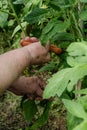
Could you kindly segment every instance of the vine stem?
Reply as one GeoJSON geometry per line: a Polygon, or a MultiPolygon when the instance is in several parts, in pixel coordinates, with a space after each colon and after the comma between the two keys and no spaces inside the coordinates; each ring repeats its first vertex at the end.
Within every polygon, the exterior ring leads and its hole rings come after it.
{"type": "Polygon", "coordinates": [[[16,19],[16,20],[22,31],[25,35],[26,37],[26,33],[22,26],[20,21],[19,20],[17,15],[11,2],[11,0],[8,0],[9,5],[11,8],[16,19]]]}

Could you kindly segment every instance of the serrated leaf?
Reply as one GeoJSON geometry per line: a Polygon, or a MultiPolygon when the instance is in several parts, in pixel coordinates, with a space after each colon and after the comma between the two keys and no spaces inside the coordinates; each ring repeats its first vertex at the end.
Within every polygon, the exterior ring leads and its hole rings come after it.
{"type": "Polygon", "coordinates": [[[30,23],[31,24],[37,23],[38,22],[43,19],[45,19],[45,17],[47,13],[47,9],[39,8],[37,8],[35,9],[24,18],[24,20],[30,23]]]}
{"type": "Polygon", "coordinates": [[[70,23],[69,21],[62,22],[60,21],[55,21],[54,23],[50,23],[50,26],[51,28],[47,30],[47,29],[49,26],[49,24],[47,24],[47,26],[43,29],[41,37],[41,40],[45,42],[43,43],[46,43],[48,41],[54,36],[58,33],[65,32],[68,27],[69,27],[70,23]]]}
{"type": "Polygon", "coordinates": [[[75,36],[73,34],[65,32],[61,32],[63,33],[59,33],[54,36],[54,40],[61,41],[74,41],[75,40],[75,36]]]}
{"type": "Polygon", "coordinates": [[[68,111],[73,115],[77,117],[81,118],[85,120],[87,120],[87,114],[84,109],[82,105],[80,105],[82,104],[76,101],[72,101],[74,100],[70,101],[72,100],[63,99],[63,102],[68,111]]]}
{"type": "Polygon", "coordinates": [[[53,20],[49,22],[48,23],[44,28],[42,32],[42,34],[46,34],[50,32],[50,30],[54,27],[57,22],[58,21],[53,20]]]}
{"type": "Polygon", "coordinates": [[[71,91],[73,89],[74,85],[76,85],[79,79],[83,78],[86,74],[87,76],[87,64],[82,64],[84,65],[79,65],[72,68],[70,68],[64,69],[58,72],[51,77],[48,81],[48,83],[44,91],[43,97],[45,98],[49,98],[53,96],[58,95],[60,97],[63,93],[66,88],[67,88],[68,91],[71,91]],[[73,74],[74,76],[71,75],[73,74]]]}
{"type": "Polygon", "coordinates": [[[23,108],[25,115],[25,116],[27,120],[27,121],[31,121],[31,120],[38,110],[37,111],[37,107],[34,100],[28,100],[30,99],[26,100],[23,102],[23,108]]]}
{"type": "Polygon", "coordinates": [[[48,64],[40,68],[39,72],[47,71],[51,71],[55,69],[57,67],[58,63],[59,62],[49,62],[48,64]]]}
{"type": "Polygon", "coordinates": [[[81,20],[86,21],[87,19],[87,10],[85,10],[81,12],[80,17],[81,20]]]}

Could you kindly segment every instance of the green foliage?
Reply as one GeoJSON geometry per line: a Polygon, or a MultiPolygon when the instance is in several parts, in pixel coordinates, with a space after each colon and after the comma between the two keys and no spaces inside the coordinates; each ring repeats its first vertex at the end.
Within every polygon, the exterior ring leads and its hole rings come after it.
{"type": "Polygon", "coordinates": [[[77,117],[68,112],[67,113],[67,118],[66,116],[67,122],[67,128],[68,130],[72,130],[74,128],[84,120],[82,119],[77,117]]]}
{"type": "Polygon", "coordinates": [[[37,107],[34,101],[30,100],[25,100],[23,103],[23,110],[24,110],[27,121],[29,121],[30,122],[35,114],[36,114],[37,110],[37,107]]]}
{"type": "MultiPolygon", "coordinates": [[[[19,24],[14,30],[12,36],[13,38],[14,36],[17,32],[21,30],[21,28],[19,24]]],[[[20,24],[22,25],[21,26],[24,28],[25,28],[27,24],[28,23],[24,22],[20,24]]]]}
{"type": "MultiPolygon", "coordinates": [[[[23,33],[25,37],[27,33],[30,36],[37,36],[40,41],[41,41],[44,46],[48,40],[49,41],[52,42],[50,43],[61,47],[64,48],[64,53],[56,57],[60,57],[55,60],[55,55],[51,56],[51,61],[40,69],[39,68],[40,72],[45,71],[52,71],[53,75],[48,81],[43,97],[45,98],[49,98],[56,95],[62,98],[64,94],[67,95],[67,90],[69,94],[73,94],[74,93],[75,98],[79,93],[81,97],[77,97],[74,101],[72,100],[68,100],[64,99],[63,102],[68,111],[70,117],[68,116],[67,118],[68,122],[67,124],[68,130],[86,130],[87,128],[87,104],[87,88],[86,84],[83,83],[84,79],[87,74],[87,41],[86,43],[87,37],[87,28],[86,30],[87,22],[87,0],[47,0],[1,0],[0,3],[0,27],[2,31],[8,33],[8,30],[12,30],[12,32],[9,37],[10,37],[11,45],[9,44],[12,48],[18,48],[19,46],[18,42],[20,41],[21,33],[23,33]],[[85,88],[78,91],[75,90],[75,86],[77,85],[78,87],[78,83],[79,79],[81,82],[81,86],[85,88]],[[54,74],[54,73],[55,71],[59,71],[58,72],[54,74]],[[27,32],[25,31],[28,30],[27,32]]],[[[38,110],[38,105],[35,101],[25,100],[23,104],[23,108],[25,113],[26,118],[30,123],[36,114],[37,116],[38,110]]],[[[48,118],[48,114],[50,109],[51,103],[50,101],[49,101],[45,103],[44,109],[42,113],[37,119],[31,127],[30,126],[26,128],[26,130],[31,129],[31,130],[35,130],[46,123],[48,118]]],[[[1,42],[1,48],[5,46],[6,47],[7,46],[6,42],[4,46],[1,42]]]]}
{"type": "MultiPolygon", "coordinates": [[[[84,120],[80,122],[76,127],[72,128],[72,130],[77,130],[81,129],[82,130],[86,130],[87,128],[87,114],[85,110],[84,109],[84,108],[80,102],[76,101],[72,101],[64,99],[63,98],[63,102],[65,106],[71,114],[79,118],[82,118],[84,120]]],[[[74,119],[75,119],[75,118],[74,117],[74,119]]],[[[72,121],[73,121],[73,120],[72,119],[72,121]]]]}
{"type": "Polygon", "coordinates": [[[54,71],[52,70],[56,71],[58,68],[59,62],[57,61],[58,62],[54,61],[56,62],[52,61],[50,62],[46,65],[40,68],[39,71],[39,72],[50,71],[54,71]]]}
{"type": "MultiPolygon", "coordinates": [[[[48,80],[50,82],[47,85],[46,89],[45,89],[43,97],[46,98],[50,98],[52,96],[58,95],[59,97],[63,94],[66,89],[66,87],[68,91],[72,91],[74,86],[78,83],[79,80],[84,78],[85,75],[87,75],[87,61],[86,63],[87,55],[87,42],[83,42],[85,41],[81,42],[77,42],[70,44],[70,45],[67,49],[68,54],[69,56],[67,58],[67,63],[73,68],[69,68],[63,69],[59,71],[55,74],[54,73],[53,77],[48,80]],[[74,76],[71,75],[73,74],[74,76]]],[[[69,123],[68,124],[68,129],[71,130],[72,127],[72,130],[77,130],[81,129],[82,130],[86,130],[87,126],[87,114],[85,110],[87,110],[87,104],[86,106],[87,98],[87,94],[86,90],[87,88],[84,89],[76,91],[73,92],[76,94],[86,94],[86,96],[84,96],[78,97],[76,101],[74,101],[63,99],[63,102],[68,111],[68,112],[72,114],[71,118],[72,120],[72,124],[69,120],[69,118],[67,118],[69,123]],[[75,124],[73,128],[73,124],[74,120],[77,120],[78,117],[80,121],[80,117],[81,118],[84,120],[80,122],[77,121],[76,126],[75,124]]]]}
{"type": "Polygon", "coordinates": [[[85,64],[87,64],[87,42],[83,41],[82,42],[78,42],[70,44],[70,45],[67,49],[67,51],[69,55],[67,58],[67,63],[71,66],[73,67],[74,66],[82,64],[80,65],[85,64]],[[79,49],[76,49],[77,48],[79,49]]]}
{"type": "Polygon", "coordinates": [[[33,10],[34,11],[30,13],[23,19],[28,22],[29,22],[29,24],[39,23],[38,22],[45,19],[45,14],[46,16],[47,10],[45,9],[37,8],[33,10]]]}
{"type": "Polygon", "coordinates": [[[3,28],[7,26],[6,24],[8,23],[6,23],[8,18],[8,14],[0,11],[0,27],[3,28]]]}
{"type": "Polygon", "coordinates": [[[50,100],[43,100],[40,102],[38,103],[40,104],[35,103],[35,101],[33,100],[27,100],[29,99],[23,101],[23,110],[24,110],[27,121],[30,122],[32,121],[32,117],[33,119],[36,115],[37,117],[35,120],[33,125],[26,128],[26,129],[31,130],[36,130],[40,127],[46,124],[48,119],[50,109],[52,101],[50,100]],[[43,110],[42,114],[37,114],[38,110],[39,111],[37,107],[38,106],[44,107],[43,110]]]}
{"type": "Polygon", "coordinates": [[[67,88],[68,91],[72,91],[73,87],[77,84],[78,80],[82,79],[86,74],[87,76],[87,64],[82,64],[84,65],[78,65],[72,68],[63,69],[60,71],[59,71],[55,74],[48,80],[48,83],[44,92],[44,93],[43,97],[46,98],[50,98],[52,96],[58,95],[60,97],[62,95],[66,88],[67,88]],[[71,75],[73,74],[74,76],[71,75]]]}
{"type": "Polygon", "coordinates": [[[87,0],[80,0],[81,2],[86,3],[87,3],[87,0]]]}
{"type": "Polygon", "coordinates": [[[63,102],[65,106],[68,110],[70,113],[79,118],[81,118],[85,120],[87,120],[87,114],[84,110],[84,109],[81,104],[82,103],[80,103],[76,101],[72,101],[65,99],[63,99],[63,102]]]}
{"type": "Polygon", "coordinates": [[[80,15],[80,18],[84,21],[86,21],[87,19],[87,10],[83,10],[80,15]]]}
{"type": "Polygon", "coordinates": [[[52,37],[59,33],[65,32],[67,28],[68,28],[70,24],[69,25],[69,21],[61,22],[63,21],[54,20],[50,22],[49,22],[45,28],[43,29],[41,39],[42,43],[44,41],[45,44],[48,40],[49,42],[49,39],[54,38],[52,37]]]}
{"type": "Polygon", "coordinates": [[[37,120],[34,124],[30,129],[31,130],[35,130],[39,128],[41,126],[45,125],[47,123],[48,119],[49,112],[51,104],[51,101],[49,101],[46,103],[46,107],[45,105],[44,110],[42,114],[37,120]]]}

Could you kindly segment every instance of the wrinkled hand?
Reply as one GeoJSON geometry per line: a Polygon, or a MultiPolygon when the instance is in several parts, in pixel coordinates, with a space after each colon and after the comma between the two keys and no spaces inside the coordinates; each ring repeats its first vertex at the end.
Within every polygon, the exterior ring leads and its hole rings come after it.
{"type": "Polygon", "coordinates": [[[41,100],[42,98],[43,91],[46,85],[46,83],[44,81],[37,77],[36,76],[30,77],[28,77],[22,76],[18,78],[12,85],[8,90],[14,93],[14,94],[22,96],[23,95],[27,95],[28,98],[31,99],[41,100]]]}
{"type": "Polygon", "coordinates": [[[21,43],[21,45],[25,46],[25,47],[27,50],[30,56],[30,60],[31,58],[30,63],[31,65],[40,64],[48,62],[50,59],[49,49],[50,47],[49,43],[46,44],[46,47],[42,46],[40,42],[39,42],[37,38],[33,37],[32,38],[28,37],[24,38],[26,39],[22,39],[20,43],[21,43]],[[24,45],[25,44],[27,45],[24,45]]]}

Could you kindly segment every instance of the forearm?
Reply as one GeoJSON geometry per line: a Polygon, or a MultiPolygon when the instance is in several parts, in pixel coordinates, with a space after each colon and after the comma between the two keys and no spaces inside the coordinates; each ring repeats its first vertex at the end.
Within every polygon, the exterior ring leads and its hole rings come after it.
{"type": "Polygon", "coordinates": [[[9,87],[13,82],[21,73],[25,68],[26,67],[30,64],[29,54],[26,50],[26,47],[25,47],[18,49],[8,52],[4,54],[0,55],[0,93],[1,93],[9,87]]]}

